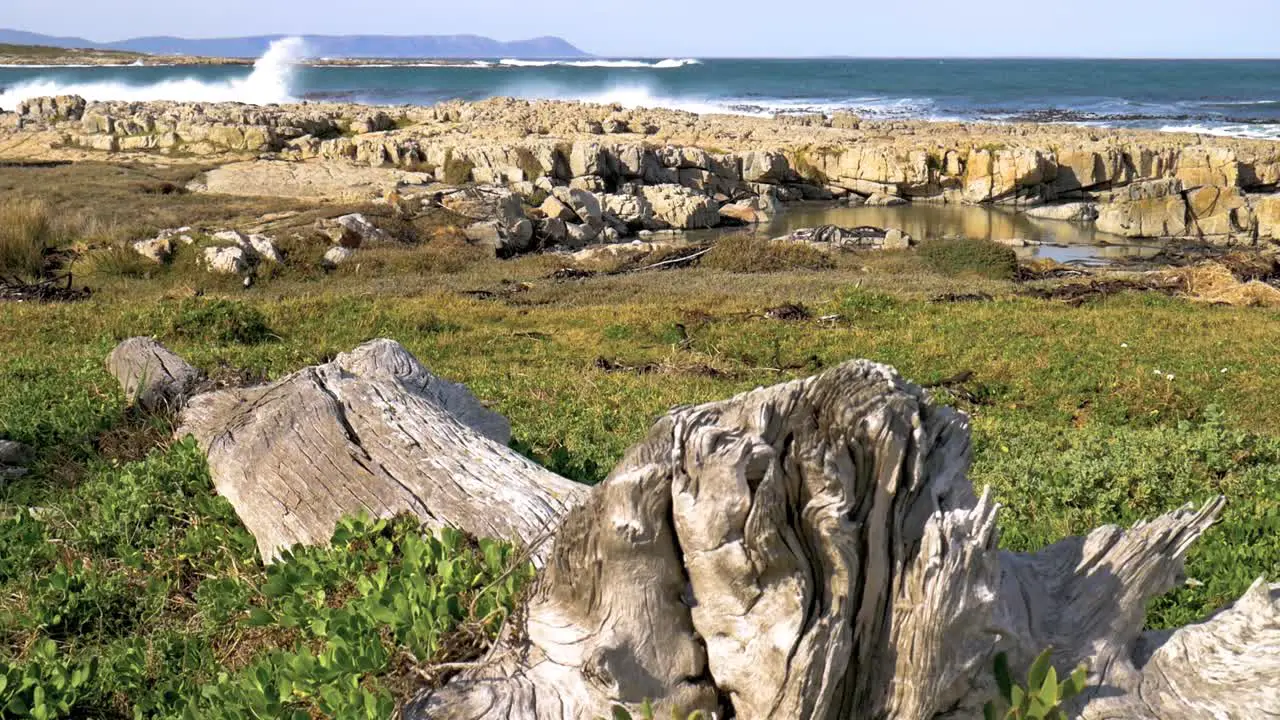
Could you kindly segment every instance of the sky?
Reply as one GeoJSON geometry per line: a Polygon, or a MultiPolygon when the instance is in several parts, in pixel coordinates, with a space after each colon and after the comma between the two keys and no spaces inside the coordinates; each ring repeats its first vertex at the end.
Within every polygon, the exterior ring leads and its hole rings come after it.
{"type": "Polygon", "coordinates": [[[347,0],[0,0],[0,27],[107,41],[145,35],[216,37],[264,34],[479,34],[505,41],[557,34],[590,53],[609,57],[820,56],[837,55],[895,57],[1017,56],[1158,57],[1280,57],[1280,0],[1238,0],[1220,5],[1199,0],[1065,0],[1041,2],[1022,0],[871,0],[811,0],[799,3],[774,0],[558,0],[467,0],[370,3],[367,9],[347,0]]]}

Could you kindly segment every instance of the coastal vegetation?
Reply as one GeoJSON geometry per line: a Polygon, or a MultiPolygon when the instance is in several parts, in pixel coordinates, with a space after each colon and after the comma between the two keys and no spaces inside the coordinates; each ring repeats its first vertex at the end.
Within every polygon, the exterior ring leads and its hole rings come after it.
{"type": "MultiPolygon", "coordinates": [[[[893,366],[973,418],[973,481],[1001,502],[1001,544],[1011,550],[1035,550],[1103,524],[1126,525],[1221,494],[1228,500],[1223,519],[1190,551],[1187,584],[1149,606],[1148,627],[1169,628],[1193,622],[1239,597],[1258,576],[1280,577],[1280,398],[1276,309],[1200,303],[1180,292],[1055,278],[1053,272],[1021,272],[1011,249],[984,241],[923,238],[917,247],[842,254],[732,235],[693,260],[655,267],[671,254],[594,270],[577,266],[568,254],[535,253],[504,261],[465,237],[466,216],[439,206],[404,215],[390,198],[378,203],[222,196],[185,190],[203,167],[80,163],[0,167],[0,276],[29,281],[69,275],[94,293],[79,302],[0,302],[0,437],[35,448],[28,472],[0,481],[0,716],[124,718],[386,717],[416,689],[440,684],[484,651],[504,619],[518,610],[532,571],[521,549],[452,532],[422,534],[412,518],[344,520],[328,548],[299,548],[267,566],[228,502],[216,494],[203,455],[191,439],[173,438],[174,417],[130,408],[103,359],[124,338],[152,335],[203,370],[215,387],[275,380],[377,337],[395,338],[440,376],[464,383],[513,424],[513,448],[560,475],[594,486],[666,410],[810,375],[851,358],[870,358],[893,366]],[[286,263],[262,269],[249,282],[208,273],[199,264],[209,235],[224,227],[248,228],[271,216],[286,263]],[[331,239],[315,235],[318,220],[358,212],[390,237],[333,268],[322,263],[331,239]],[[185,225],[193,238],[161,263],[143,259],[130,244],[185,225]]],[[[444,171],[463,182],[476,168],[458,158],[444,171]]],[[[1247,266],[1253,280],[1275,277],[1271,261],[1247,266]]]]}

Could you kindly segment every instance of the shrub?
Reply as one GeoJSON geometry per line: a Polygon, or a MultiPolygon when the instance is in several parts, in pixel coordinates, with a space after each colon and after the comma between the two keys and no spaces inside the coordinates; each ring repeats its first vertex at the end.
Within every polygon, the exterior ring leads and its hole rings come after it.
{"type": "Polygon", "coordinates": [[[39,279],[47,274],[47,256],[54,247],[57,234],[47,207],[42,202],[8,200],[0,204],[0,276],[11,276],[30,280],[39,279]]]}
{"type": "Polygon", "coordinates": [[[275,337],[261,312],[253,307],[237,301],[221,299],[208,300],[188,299],[181,303],[178,314],[173,320],[170,327],[171,334],[183,338],[218,343],[256,344],[275,337]]]}
{"type": "Polygon", "coordinates": [[[1011,248],[986,240],[962,238],[927,241],[921,245],[920,252],[927,266],[936,273],[948,276],[975,276],[998,280],[1013,280],[1017,270],[1017,255],[1011,248]]]}
{"type": "Polygon", "coordinates": [[[146,259],[130,248],[121,246],[115,246],[95,251],[85,256],[83,265],[79,266],[85,275],[96,276],[135,278],[146,278],[151,276],[156,270],[160,269],[158,265],[146,259]]]}
{"type": "Polygon", "coordinates": [[[825,253],[804,243],[776,242],[754,238],[744,235],[737,235],[721,239],[702,260],[703,266],[734,273],[754,273],[777,272],[796,269],[820,270],[835,267],[832,259],[825,253]]]}
{"type": "Polygon", "coordinates": [[[464,158],[457,158],[450,154],[447,158],[444,164],[442,181],[447,184],[452,185],[461,185],[470,181],[472,173],[475,167],[474,163],[464,158]]]}

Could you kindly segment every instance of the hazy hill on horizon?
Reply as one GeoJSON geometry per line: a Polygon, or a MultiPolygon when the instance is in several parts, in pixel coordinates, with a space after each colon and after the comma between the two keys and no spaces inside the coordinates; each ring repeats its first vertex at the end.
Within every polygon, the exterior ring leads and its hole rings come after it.
{"type": "MultiPolygon", "coordinates": [[[[475,35],[424,36],[334,35],[300,35],[312,55],[319,57],[380,58],[488,58],[511,57],[531,59],[588,57],[586,53],[559,37],[545,36],[525,40],[506,42],[475,35]]],[[[9,29],[0,29],[0,43],[56,47],[72,49],[117,50],[162,55],[192,55],[218,57],[252,58],[261,56],[274,41],[291,36],[280,34],[223,38],[193,39],[165,36],[141,37],[106,43],[100,43],[77,37],[62,37],[9,29]]]]}

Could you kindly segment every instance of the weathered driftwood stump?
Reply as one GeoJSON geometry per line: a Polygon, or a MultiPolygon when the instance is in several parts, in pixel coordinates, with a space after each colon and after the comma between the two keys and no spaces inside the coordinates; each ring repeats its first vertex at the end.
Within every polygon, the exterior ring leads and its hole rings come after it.
{"type": "Polygon", "coordinates": [[[1061,673],[1084,661],[1091,669],[1091,688],[1077,708],[1088,718],[1193,718],[1276,717],[1280,708],[1280,588],[1258,584],[1235,607],[1200,625],[1169,633],[1142,633],[1146,601],[1176,584],[1187,548],[1216,518],[1222,503],[1178,511],[1128,530],[1107,527],[1027,556],[996,550],[996,505],[974,493],[967,478],[969,431],[963,414],[931,405],[926,395],[886,367],[858,361],[806,380],[755,391],[722,403],[673,410],[565,520],[526,613],[503,634],[487,661],[409,704],[406,718],[550,720],[608,717],[611,704],[654,701],[661,717],[697,709],[735,718],[970,718],[996,693],[989,669],[995,652],[1007,651],[1016,669],[1051,645],[1061,673]]]}
{"type": "Polygon", "coordinates": [[[174,412],[180,409],[201,379],[201,374],[178,356],[151,338],[136,337],[124,341],[113,350],[107,361],[108,370],[120,383],[128,400],[151,412],[174,412]]]}

